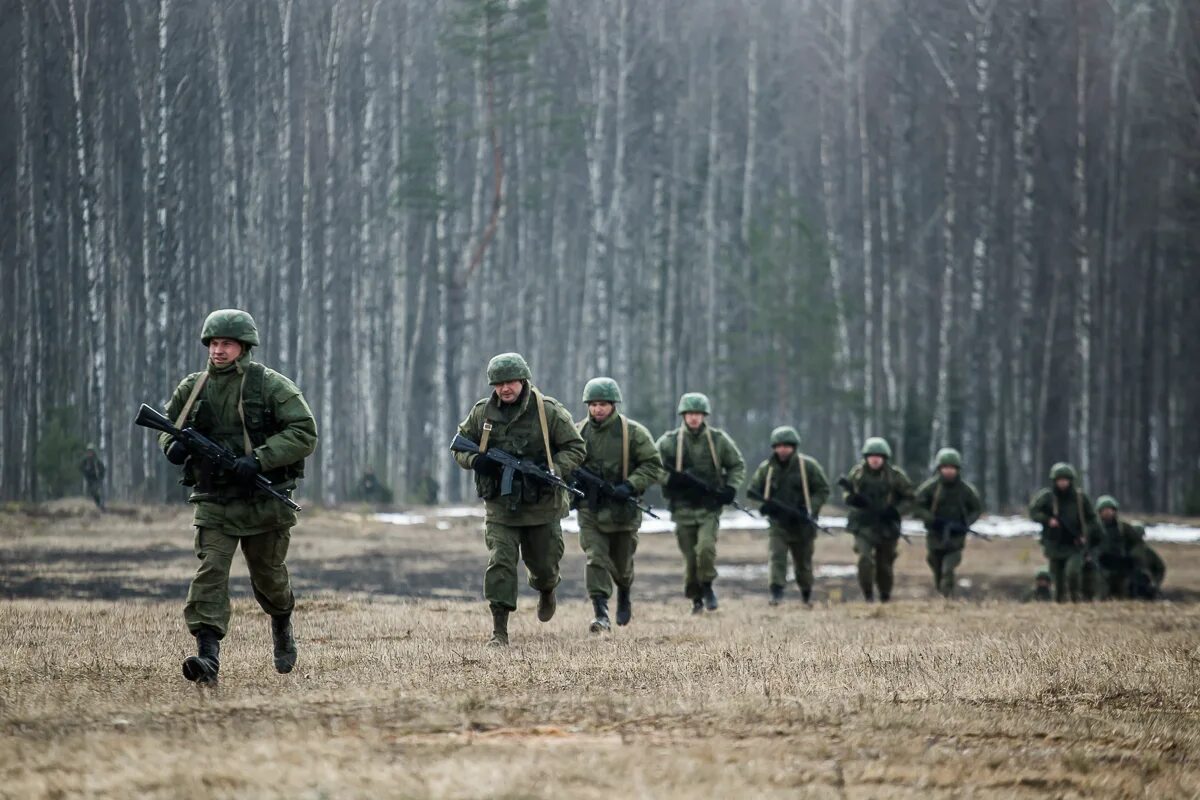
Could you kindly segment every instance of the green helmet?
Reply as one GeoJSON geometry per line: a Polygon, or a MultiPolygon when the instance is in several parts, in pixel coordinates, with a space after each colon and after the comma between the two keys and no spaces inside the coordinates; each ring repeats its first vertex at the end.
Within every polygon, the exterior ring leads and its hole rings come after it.
{"type": "Polygon", "coordinates": [[[892,452],[890,447],[886,440],[880,437],[871,437],[866,440],[862,449],[862,454],[864,457],[870,455],[878,455],[883,456],[888,459],[892,459],[892,452]]]}
{"type": "Polygon", "coordinates": [[[489,362],[487,369],[487,376],[489,384],[493,385],[515,380],[531,380],[532,376],[529,366],[522,355],[514,352],[497,354],[489,362]]]}
{"type": "Polygon", "coordinates": [[[587,403],[595,401],[606,401],[614,404],[622,402],[622,396],[619,386],[615,380],[609,377],[595,377],[586,383],[583,391],[582,402],[587,403]]]}
{"type": "Polygon", "coordinates": [[[1043,569],[1038,572],[1035,578],[1040,581],[1051,581],[1052,579],[1051,573],[1047,570],[1043,569]]]}
{"type": "Polygon", "coordinates": [[[706,395],[696,392],[689,392],[683,394],[680,398],[677,413],[682,415],[687,412],[698,412],[706,415],[711,414],[711,409],[709,401],[706,395]]]}
{"type": "Polygon", "coordinates": [[[254,346],[259,345],[259,338],[257,326],[252,316],[247,312],[237,309],[220,309],[209,314],[204,323],[201,336],[202,343],[207,346],[213,338],[226,338],[235,340],[245,345],[254,346]]]}
{"type": "Polygon", "coordinates": [[[1116,499],[1110,495],[1103,495],[1097,499],[1096,510],[1098,512],[1106,508],[1110,508],[1115,511],[1119,511],[1119,505],[1116,499]]]}
{"type": "Polygon", "coordinates": [[[793,426],[784,426],[777,427],[771,432],[770,441],[771,446],[783,444],[798,447],[800,442],[800,438],[798,433],[793,426]]]}
{"type": "Polygon", "coordinates": [[[1058,462],[1053,465],[1050,471],[1050,479],[1053,481],[1062,478],[1066,478],[1073,482],[1077,482],[1077,474],[1073,467],[1069,464],[1064,462],[1058,462]]]}
{"type": "Polygon", "coordinates": [[[97,446],[93,443],[88,443],[85,448],[85,452],[88,451],[95,451],[97,446]]]}
{"type": "Polygon", "coordinates": [[[952,466],[961,469],[962,465],[961,454],[955,448],[941,448],[936,455],[936,463],[938,468],[945,466],[952,466]]]}

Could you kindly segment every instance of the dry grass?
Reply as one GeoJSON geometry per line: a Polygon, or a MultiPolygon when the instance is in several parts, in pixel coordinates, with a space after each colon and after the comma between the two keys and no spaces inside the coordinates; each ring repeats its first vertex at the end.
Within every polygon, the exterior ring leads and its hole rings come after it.
{"type": "MultiPolygon", "coordinates": [[[[902,557],[904,600],[884,608],[839,602],[766,608],[758,581],[728,582],[722,611],[692,619],[676,598],[670,537],[647,537],[641,582],[652,599],[638,604],[634,625],[602,638],[587,635],[588,608],[578,596],[566,596],[550,625],[537,624],[527,597],[513,623],[514,647],[501,653],[482,647],[490,620],[482,602],[433,597],[416,580],[418,599],[309,586],[296,616],[302,656],[297,672],[279,677],[270,666],[268,624],[250,600],[237,600],[233,630],[224,645],[221,688],[202,691],[179,678],[179,662],[190,648],[172,585],[191,568],[182,518],[139,517],[38,520],[0,515],[0,580],[29,589],[0,608],[0,796],[579,797],[790,797],[995,796],[1184,797],[1200,795],[1200,607],[1189,603],[1057,607],[992,600],[949,604],[929,598],[919,548],[902,557]],[[96,599],[115,584],[153,588],[156,573],[167,601],[145,592],[117,600],[96,599]],[[78,588],[74,600],[35,594],[38,586],[78,588]]],[[[313,515],[294,539],[296,574],[339,575],[344,562],[358,560],[373,581],[383,572],[367,563],[384,553],[401,580],[411,564],[433,576],[466,560],[465,595],[477,590],[484,555],[472,523],[444,531],[377,527],[351,515],[313,515]]],[[[970,554],[964,574],[981,583],[1029,573],[1019,541],[970,554]]],[[[762,538],[737,533],[726,538],[723,559],[762,561],[762,538]]],[[[1194,575],[1200,559],[1183,546],[1165,553],[1177,582],[1194,575]]],[[[565,572],[577,587],[582,562],[571,540],[565,572]]],[[[823,543],[817,560],[845,560],[844,543],[823,543]]]]}

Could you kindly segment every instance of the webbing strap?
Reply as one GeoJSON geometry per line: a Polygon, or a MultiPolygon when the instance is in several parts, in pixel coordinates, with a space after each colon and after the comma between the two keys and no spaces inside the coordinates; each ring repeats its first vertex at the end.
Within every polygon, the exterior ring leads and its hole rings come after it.
{"type": "Polygon", "coordinates": [[[246,455],[252,455],[253,449],[251,441],[246,426],[243,408],[244,392],[244,386],[246,379],[246,371],[239,366],[238,368],[242,375],[242,378],[239,387],[239,397],[237,407],[239,418],[242,424],[244,453],[246,455]]]}
{"type": "MultiPolygon", "coordinates": [[[[812,512],[811,499],[806,467],[803,455],[797,451],[794,456],[799,459],[799,467],[805,504],[805,508],[812,512]]],[[[764,489],[764,500],[769,500],[771,493],[771,484],[774,468],[774,466],[769,464],[764,489]]]]}
{"type": "Polygon", "coordinates": [[[773,465],[768,465],[768,469],[765,478],[763,496],[765,501],[769,500],[771,495],[771,485],[774,469],[773,465]]]}
{"type": "Polygon", "coordinates": [[[208,373],[206,368],[198,378],[175,423],[175,428],[181,428],[186,420],[199,394],[203,388],[208,378],[208,373]]]}
{"type": "Polygon", "coordinates": [[[933,498],[930,511],[931,514],[936,517],[937,510],[940,500],[940,496],[943,484],[941,480],[939,479],[935,487],[933,498]]]}
{"type": "MultiPolygon", "coordinates": [[[[677,434],[675,471],[679,472],[683,471],[683,438],[686,432],[686,424],[682,422],[677,434]]],[[[715,447],[714,441],[711,433],[711,429],[705,424],[705,432],[708,445],[713,464],[719,477],[722,471],[715,447]]]]}
{"type": "Polygon", "coordinates": [[[482,426],[482,432],[481,439],[479,443],[479,453],[486,453],[490,436],[493,426],[490,420],[485,419],[482,426]]]}
{"type": "Polygon", "coordinates": [[[621,424],[622,446],[622,481],[627,480],[629,475],[629,434],[627,421],[622,414],[619,418],[621,424]]]}
{"type": "Polygon", "coordinates": [[[548,471],[553,475],[557,476],[557,472],[553,461],[546,413],[544,399],[540,391],[531,386],[531,390],[536,402],[539,422],[542,430],[547,466],[548,471]]]}

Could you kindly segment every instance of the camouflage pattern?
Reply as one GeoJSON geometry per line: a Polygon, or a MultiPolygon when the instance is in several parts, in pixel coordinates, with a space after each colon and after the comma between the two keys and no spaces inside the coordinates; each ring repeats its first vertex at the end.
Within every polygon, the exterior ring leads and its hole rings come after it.
{"type": "Polygon", "coordinates": [[[83,457],[79,463],[79,470],[84,479],[88,496],[92,498],[97,507],[103,510],[104,506],[102,483],[106,473],[106,466],[96,453],[95,445],[89,444],[83,457]]]}
{"type": "Polygon", "coordinates": [[[688,412],[695,412],[702,413],[707,415],[711,414],[711,405],[707,396],[702,393],[696,392],[689,392],[681,395],[677,408],[677,414],[681,415],[688,412]]]}
{"type": "MultiPolygon", "coordinates": [[[[858,555],[857,571],[859,584],[866,598],[874,597],[874,587],[878,588],[880,599],[890,599],[894,581],[893,570],[901,528],[900,521],[884,518],[890,508],[898,518],[907,512],[913,500],[913,485],[904,471],[886,461],[880,470],[872,470],[864,460],[852,468],[846,476],[856,492],[864,498],[867,504],[864,508],[849,507],[848,528],[855,538],[854,550],[858,555]]],[[[869,450],[891,452],[884,440],[870,438],[864,448],[864,455],[885,454],[869,450]]],[[[850,494],[845,492],[844,499],[848,499],[850,494]]]]}
{"type": "Polygon", "coordinates": [[[890,460],[892,457],[892,450],[886,440],[880,437],[869,437],[864,443],[861,454],[864,457],[870,455],[880,455],[890,460]]]}
{"type": "Polygon", "coordinates": [[[770,445],[773,447],[777,445],[790,445],[798,448],[800,442],[800,438],[798,433],[794,427],[785,425],[777,427],[771,432],[770,439],[770,445]]]}
{"type": "MultiPolygon", "coordinates": [[[[966,532],[952,534],[944,528],[944,523],[957,523],[970,527],[980,518],[983,508],[978,492],[973,485],[960,477],[947,481],[940,473],[927,480],[917,489],[913,506],[913,516],[923,521],[926,528],[926,560],[931,569],[936,589],[945,597],[953,596],[956,584],[955,570],[961,562],[967,536],[966,532]],[[936,497],[936,514],[933,506],[936,497]]],[[[944,460],[941,453],[938,462],[944,460]]],[[[961,463],[948,465],[959,467],[961,463]]]]}
{"type": "Polygon", "coordinates": [[[260,342],[257,326],[252,316],[247,312],[237,309],[222,309],[211,312],[203,324],[201,335],[201,341],[206,347],[213,338],[223,338],[235,340],[249,346],[258,346],[260,342]]]}
{"type": "Polygon", "coordinates": [[[533,380],[530,367],[522,355],[518,353],[503,353],[495,356],[490,360],[487,369],[488,384],[494,385],[515,380],[523,380],[528,381],[533,380]]]}
{"type": "MultiPolygon", "coordinates": [[[[771,472],[770,498],[790,507],[802,508],[807,506],[799,464],[803,458],[808,481],[809,497],[812,507],[807,510],[815,518],[828,499],[831,489],[823,469],[815,459],[797,452],[782,462],[775,453],[759,464],[748,484],[748,491],[766,494],[767,473],[771,472]]],[[[817,529],[811,524],[797,524],[790,520],[768,517],[769,586],[782,587],[786,582],[788,553],[792,556],[797,584],[805,594],[811,591],[813,584],[812,560],[817,529]]],[[[776,435],[772,433],[772,445],[776,444],[776,435]]],[[[777,443],[792,444],[787,441],[777,443]]]]}
{"type": "Polygon", "coordinates": [[[597,401],[602,401],[616,404],[622,402],[622,395],[618,384],[614,379],[607,377],[597,377],[589,380],[585,385],[581,402],[586,403],[597,401]]]}
{"type": "Polygon", "coordinates": [[[493,610],[516,610],[518,591],[517,563],[523,561],[526,568],[528,585],[539,592],[553,590],[560,582],[559,565],[564,552],[564,546],[559,519],[539,524],[511,525],[488,518],[485,522],[485,543],[488,549],[489,560],[484,577],[484,594],[493,610]]]}

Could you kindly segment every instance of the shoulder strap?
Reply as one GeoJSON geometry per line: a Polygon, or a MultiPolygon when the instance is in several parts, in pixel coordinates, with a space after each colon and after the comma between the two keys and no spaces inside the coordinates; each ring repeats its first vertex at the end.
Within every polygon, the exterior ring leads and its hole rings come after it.
{"type": "Polygon", "coordinates": [[[548,471],[553,475],[557,476],[557,472],[553,460],[544,399],[540,391],[530,385],[536,402],[539,422],[542,432],[548,471]]]}
{"type": "Polygon", "coordinates": [[[768,464],[767,472],[765,478],[763,494],[764,501],[769,500],[771,493],[771,484],[774,468],[772,464],[768,464]]]}
{"type": "Polygon", "coordinates": [[[815,512],[812,506],[805,459],[804,455],[797,450],[796,455],[799,461],[799,467],[801,478],[803,494],[805,502],[805,508],[813,515],[815,512]]]}
{"type": "Polygon", "coordinates": [[[1060,517],[1060,512],[1057,494],[1053,490],[1052,489],[1050,493],[1052,498],[1052,515],[1056,518],[1060,517]]]}
{"type": "Polygon", "coordinates": [[[676,434],[676,443],[675,472],[683,472],[683,439],[685,428],[682,422],[676,434]]]}
{"type": "Polygon", "coordinates": [[[943,483],[940,477],[936,482],[931,506],[930,513],[936,517],[937,510],[940,500],[943,483]]]}
{"type": "Polygon", "coordinates": [[[623,414],[619,416],[621,426],[622,446],[622,481],[628,480],[629,470],[629,436],[628,423],[623,414]]]}
{"type": "Polygon", "coordinates": [[[205,370],[201,372],[194,385],[175,423],[175,428],[181,428],[184,422],[187,418],[199,394],[203,388],[208,378],[208,372],[206,368],[205,370]]]}
{"type": "Polygon", "coordinates": [[[705,427],[705,431],[707,442],[714,467],[718,476],[720,476],[722,472],[721,466],[719,461],[710,427],[706,423],[705,427]]]}
{"type": "Polygon", "coordinates": [[[251,378],[253,399],[255,388],[260,397],[265,391],[265,366],[252,361],[241,370],[242,374],[239,390],[239,396],[237,408],[240,420],[242,424],[244,455],[252,455],[253,447],[250,435],[245,422],[244,404],[247,379],[251,378]]]}

